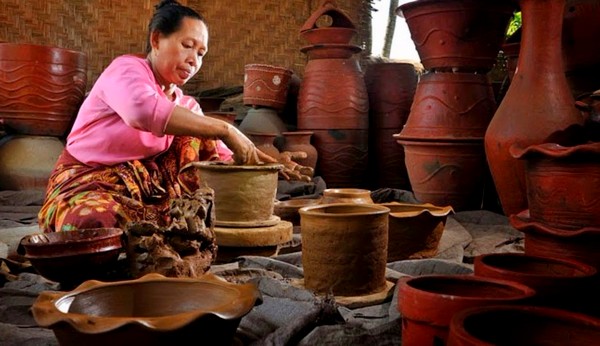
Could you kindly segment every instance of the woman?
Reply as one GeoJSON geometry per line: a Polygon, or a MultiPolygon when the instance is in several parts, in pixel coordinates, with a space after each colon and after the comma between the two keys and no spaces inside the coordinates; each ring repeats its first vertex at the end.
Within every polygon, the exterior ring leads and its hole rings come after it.
{"type": "Polygon", "coordinates": [[[123,227],[127,222],[143,220],[162,225],[168,224],[169,200],[194,191],[201,185],[190,162],[202,160],[226,160],[232,157],[237,164],[256,164],[260,162],[276,162],[272,158],[256,149],[252,142],[232,125],[203,115],[197,102],[191,97],[183,95],[180,87],[196,74],[208,49],[208,30],[203,16],[176,1],[162,1],[157,6],[149,25],[146,57],[127,55],[116,58],[99,77],[81,107],[67,140],[66,146],[50,177],[44,204],[39,214],[39,224],[45,232],[62,231],[100,227],[123,227]]]}

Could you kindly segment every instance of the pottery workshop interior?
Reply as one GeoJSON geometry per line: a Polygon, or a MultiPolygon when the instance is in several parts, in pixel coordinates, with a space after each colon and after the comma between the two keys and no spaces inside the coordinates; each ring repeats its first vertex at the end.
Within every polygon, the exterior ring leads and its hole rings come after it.
{"type": "Polygon", "coordinates": [[[600,345],[600,162],[600,0],[243,0],[221,1],[179,0],[0,0],[0,346],[153,345],[401,345],[405,346],[510,345],[600,345]]]}

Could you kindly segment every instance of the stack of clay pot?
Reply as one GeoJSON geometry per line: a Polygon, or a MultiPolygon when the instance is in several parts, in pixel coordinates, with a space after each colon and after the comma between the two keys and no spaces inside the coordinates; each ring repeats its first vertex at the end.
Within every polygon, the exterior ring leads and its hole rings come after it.
{"type": "Polygon", "coordinates": [[[488,74],[495,63],[509,21],[516,6],[511,1],[496,0],[490,1],[468,0],[419,0],[400,5],[396,13],[405,18],[423,65],[427,71],[421,77],[416,90],[411,110],[404,128],[394,136],[404,148],[408,173],[413,192],[419,200],[437,205],[450,205],[457,211],[481,208],[484,178],[487,170],[483,141],[487,127],[497,107],[488,74]]]}
{"type": "Polygon", "coordinates": [[[265,64],[249,64],[245,66],[244,77],[243,100],[244,105],[251,106],[244,118],[239,126],[240,130],[245,133],[273,133],[280,137],[282,132],[287,131],[287,127],[279,116],[280,112],[285,108],[287,99],[288,89],[292,75],[292,71],[284,67],[265,64]]]}
{"type": "Polygon", "coordinates": [[[313,144],[316,148],[319,157],[315,174],[322,176],[329,187],[360,187],[365,184],[368,170],[368,122],[369,100],[363,75],[357,60],[352,56],[361,51],[361,47],[349,43],[356,33],[356,27],[346,13],[339,9],[334,1],[324,1],[305,22],[300,31],[300,37],[311,44],[300,49],[308,58],[298,96],[297,129],[313,132],[313,144]]]}
{"type": "Polygon", "coordinates": [[[283,165],[279,164],[247,165],[235,165],[222,162],[200,162],[195,164],[198,169],[201,179],[215,192],[215,225],[214,230],[218,247],[217,262],[225,263],[238,256],[245,255],[251,255],[272,256],[277,254],[281,245],[292,240],[293,226],[291,222],[282,220],[274,214],[274,208],[279,170],[283,170],[283,165]]]}
{"type": "Polygon", "coordinates": [[[63,139],[71,125],[85,94],[87,79],[87,56],[82,52],[55,47],[28,44],[8,43],[0,43],[0,123],[7,135],[0,139],[0,190],[23,190],[28,189],[45,190],[51,170],[64,147],[63,139]]]}

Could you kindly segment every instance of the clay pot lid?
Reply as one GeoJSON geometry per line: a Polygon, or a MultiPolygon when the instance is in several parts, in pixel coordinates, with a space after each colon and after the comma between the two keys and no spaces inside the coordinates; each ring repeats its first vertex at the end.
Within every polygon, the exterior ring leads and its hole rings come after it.
{"type": "Polygon", "coordinates": [[[422,214],[428,214],[435,217],[445,217],[455,212],[451,206],[445,206],[441,207],[428,203],[421,204],[417,204],[394,202],[389,202],[387,203],[380,203],[380,205],[387,206],[390,210],[390,216],[398,218],[416,217],[422,214]]]}
{"type": "Polygon", "coordinates": [[[356,27],[351,19],[345,12],[338,8],[337,3],[333,0],[323,0],[319,8],[311,14],[311,15],[306,21],[301,28],[300,31],[301,32],[317,28],[317,23],[320,18],[325,15],[330,16],[332,20],[331,27],[342,27],[356,29],[356,27]]]}
{"type": "Polygon", "coordinates": [[[202,161],[198,162],[193,162],[192,165],[197,168],[223,172],[248,171],[280,171],[285,167],[281,164],[275,163],[267,163],[256,165],[237,165],[231,162],[217,161],[202,161]]]}
{"type": "Polygon", "coordinates": [[[576,238],[582,236],[600,236],[600,228],[596,227],[583,227],[578,229],[568,230],[552,227],[542,222],[539,222],[531,218],[529,209],[527,209],[517,214],[510,215],[509,220],[511,225],[518,230],[524,233],[535,233],[546,236],[549,235],[564,238],[576,238]]]}
{"type": "Polygon", "coordinates": [[[68,323],[79,333],[94,334],[109,332],[126,325],[139,325],[152,330],[167,332],[183,327],[195,320],[204,316],[215,316],[224,320],[240,318],[249,312],[257,302],[261,303],[262,297],[255,284],[232,284],[210,273],[198,278],[168,278],[153,272],[135,280],[104,282],[93,280],[86,281],[70,292],[43,291],[32,306],[32,313],[39,326],[50,328],[61,323],[68,323]],[[144,311],[138,316],[123,316],[123,311],[117,312],[107,304],[118,304],[119,294],[125,299],[130,299],[131,294],[138,299],[159,296],[158,291],[172,293],[159,295],[164,299],[174,299],[172,304],[159,304],[165,311],[165,315],[156,315],[160,312],[151,309],[159,309],[150,302],[138,302],[138,307],[151,306],[150,311],[144,311]],[[182,304],[181,312],[174,309],[175,301],[190,300],[190,304],[182,304]],[[102,311],[102,300],[110,311],[102,311]],[[208,300],[203,304],[197,304],[204,296],[208,300]],[[141,294],[148,290],[157,292],[153,293],[141,294]],[[77,304],[78,298],[87,302],[77,304]],[[106,316],[102,314],[114,313],[116,316],[106,316]],[[89,309],[89,314],[81,310],[89,309]],[[123,290],[131,293],[125,295],[123,290]],[[107,298],[113,300],[107,302],[107,298]]]}

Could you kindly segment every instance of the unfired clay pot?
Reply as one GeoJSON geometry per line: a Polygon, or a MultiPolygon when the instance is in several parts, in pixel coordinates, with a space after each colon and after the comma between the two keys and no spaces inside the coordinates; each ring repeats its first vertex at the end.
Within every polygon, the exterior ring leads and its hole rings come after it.
{"type": "Polygon", "coordinates": [[[506,304],[524,304],[536,294],[534,290],[522,284],[516,282],[479,277],[471,275],[428,275],[403,279],[399,282],[398,301],[398,308],[402,316],[402,346],[445,345],[452,316],[458,312],[467,308],[491,305],[506,304]]]}
{"type": "Polygon", "coordinates": [[[383,206],[371,204],[358,204],[340,203],[304,207],[299,210],[301,218],[302,250],[302,264],[304,271],[304,284],[306,288],[321,294],[330,293],[341,296],[358,296],[382,292],[386,287],[385,273],[387,254],[388,232],[388,219],[389,209],[383,206]]]}
{"type": "Polygon", "coordinates": [[[241,224],[267,221],[272,220],[277,187],[278,173],[284,166],[280,164],[248,165],[235,165],[218,162],[203,161],[196,164],[202,181],[215,191],[215,212],[216,224],[239,222],[241,224]]]}
{"type": "Polygon", "coordinates": [[[487,306],[478,308],[466,309],[459,312],[452,318],[447,346],[517,345],[596,345],[600,339],[600,320],[587,315],[570,312],[565,310],[531,306],[487,306]]]}
{"type": "Polygon", "coordinates": [[[321,204],[342,203],[370,204],[374,203],[371,197],[371,192],[370,190],[354,188],[331,188],[323,190],[323,197],[321,200],[321,204]]]}
{"type": "Polygon", "coordinates": [[[380,204],[390,209],[389,220],[388,262],[398,261],[408,259],[416,259],[433,257],[437,254],[439,242],[442,236],[447,218],[454,210],[449,206],[441,207],[430,204],[413,204],[392,202],[380,204]]]}
{"type": "Polygon", "coordinates": [[[178,278],[167,278],[158,274],[149,274],[139,279],[109,283],[97,281],[88,281],[69,292],[59,292],[47,291],[41,293],[32,307],[33,315],[38,325],[52,329],[61,346],[99,345],[127,346],[136,345],[184,345],[194,343],[213,345],[231,345],[237,328],[241,320],[261,299],[260,293],[254,284],[232,284],[210,273],[198,279],[178,278]]]}

